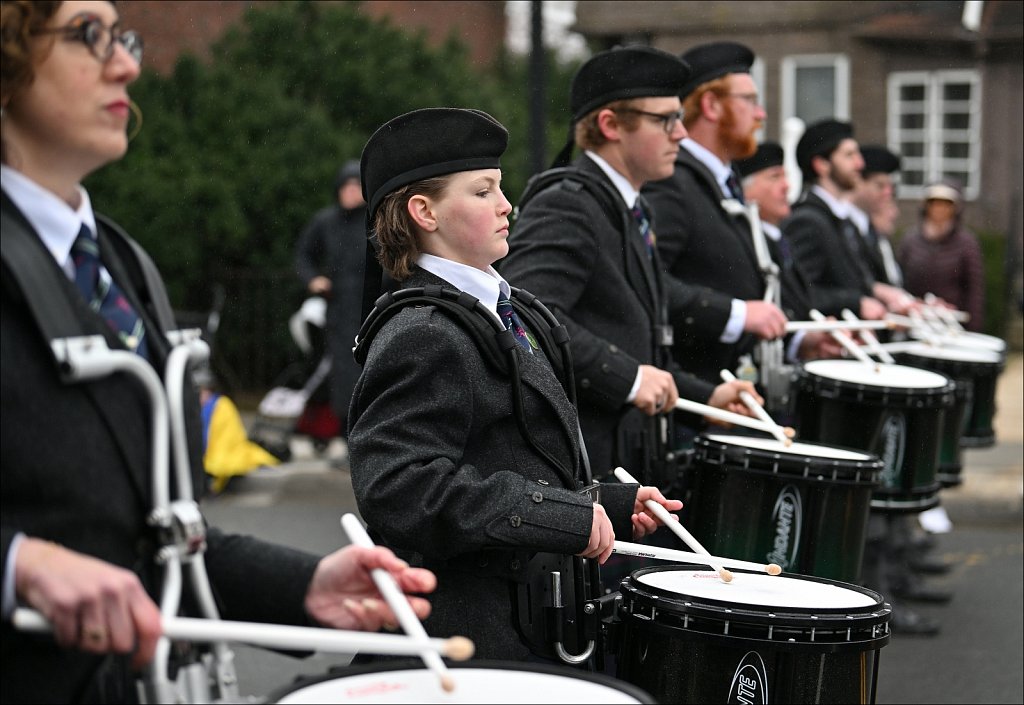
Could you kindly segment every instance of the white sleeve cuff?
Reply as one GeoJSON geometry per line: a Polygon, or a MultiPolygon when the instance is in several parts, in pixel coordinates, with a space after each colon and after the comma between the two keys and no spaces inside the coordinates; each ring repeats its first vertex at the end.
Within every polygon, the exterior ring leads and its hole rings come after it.
{"type": "Polygon", "coordinates": [[[731,309],[730,316],[719,340],[720,342],[728,344],[734,343],[739,339],[743,332],[747,310],[746,302],[738,299],[731,300],[731,309]]]}
{"type": "Polygon", "coordinates": [[[642,374],[641,368],[638,365],[636,377],[633,384],[626,401],[627,404],[632,403],[635,399],[638,393],[641,382],[642,374]]]}

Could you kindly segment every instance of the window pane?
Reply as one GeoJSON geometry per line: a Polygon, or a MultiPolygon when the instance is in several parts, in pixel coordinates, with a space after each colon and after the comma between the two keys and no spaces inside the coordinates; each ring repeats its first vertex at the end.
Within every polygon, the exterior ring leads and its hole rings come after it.
{"type": "Polygon", "coordinates": [[[822,119],[834,117],[835,113],[835,96],[836,92],[834,67],[829,66],[822,67],[798,67],[795,71],[795,115],[808,124],[822,119]]]}
{"type": "Polygon", "coordinates": [[[944,158],[954,158],[967,159],[970,155],[970,143],[951,142],[943,143],[942,150],[942,154],[944,158]]]}
{"type": "Polygon", "coordinates": [[[924,181],[924,171],[903,171],[901,177],[901,183],[905,185],[923,185],[924,181]]]}
{"type": "Polygon", "coordinates": [[[914,129],[923,129],[925,126],[925,118],[923,114],[910,113],[912,114],[904,114],[900,116],[900,128],[905,130],[914,129]]]}
{"type": "Polygon", "coordinates": [[[924,143],[918,142],[902,142],[900,145],[900,152],[905,157],[920,157],[924,156],[924,143]]]}
{"type": "Polygon", "coordinates": [[[961,129],[965,130],[970,128],[970,113],[948,113],[943,115],[943,129],[961,129]]]}
{"type": "Polygon", "coordinates": [[[943,98],[946,100],[970,100],[971,96],[971,84],[967,83],[952,83],[943,85],[943,98]]]}
{"type": "Polygon", "coordinates": [[[922,101],[925,97],[925,85],[902,85],[899,92],[900,100],[905,101],[922,101]]]}
{"type": "Polygon", "coordinates": [[[968,184],[970,179],[970,173],[965,171],[943,171],[943,180],[950,180],[958,183],[964,186],[968,184]]]}

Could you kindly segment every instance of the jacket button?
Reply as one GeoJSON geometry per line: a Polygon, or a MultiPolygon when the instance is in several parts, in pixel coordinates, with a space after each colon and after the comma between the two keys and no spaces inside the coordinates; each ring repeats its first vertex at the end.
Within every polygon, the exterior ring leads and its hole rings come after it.
{"type": "Polygon", "coordinates": [[[590,379],[585,378],[580,381],[580,386],[583,388],[589,388],[591,385],[590,379]]]}
{"type": "Polygon", "coordinates": [[[693,325],[694,321],[693,317],[687,317],[684,322],[688,325],[693,325]]]}
{"type": "Polygon", "coordinates": [[[543,500],[543,494],[538,491],[537,492],[533,492],[531,496],[532,500],[536,503],[541,503],[543,500]]]}
{"type": "Polygon", "coordinates": [[[606,363],[605,363],[601,365],[601,368],[602,372],[607,373],[611,372],[610,371],[610,366],[606,363]]]}
{"type": "Polygon", "coordinates": [[[521,565],[519,560],[517,559],[513,559],[510,564],[510,566],[511,570],[516,571],[520,570],[521,565]]]}
{"type": "Polygon", "coordinates": [[[548,481],[542,479],[538,479],[537,482],[538,484],[546,486],[550,484],[548,481]]]}
{"type": "Polygon", "coordinates": [[[518,528],[521,524],[522,521],[520,516],[516,515],[510,516],[510,523],[513,527],[518,528]]]}
{"type": "Polygon", "coordinates": [[[616,345],[610,345],[609,347],[609,351],[614,354],[618,352],[618,349],[616,345]]]}

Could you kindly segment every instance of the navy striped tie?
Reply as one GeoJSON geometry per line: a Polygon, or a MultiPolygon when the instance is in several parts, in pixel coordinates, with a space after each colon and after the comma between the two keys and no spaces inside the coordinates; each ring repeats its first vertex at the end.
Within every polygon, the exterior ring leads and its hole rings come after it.
{"type": "Polygon", "coordinates": [[[80,292],[91,308],[104,318],[109,326],[117,333],[126,347],[143,357],[147,357],[147,349],[144,324],[119,287],[109,276],[100,277],[101,264],[98,243],[87,226],[83,224],[71,250],[72,261],[75,265],[75,283],[80,292]]]}
{"type": "Polygon", "coordinates": [[[529,353],[533,353],[532,344],[529,335],[521,321],[515,312],[513,307],[507,296],[503,292],[499,292],[496,309],[499,316],[507,329],[512,331],[513,335],[519,344],[529,353]]]}

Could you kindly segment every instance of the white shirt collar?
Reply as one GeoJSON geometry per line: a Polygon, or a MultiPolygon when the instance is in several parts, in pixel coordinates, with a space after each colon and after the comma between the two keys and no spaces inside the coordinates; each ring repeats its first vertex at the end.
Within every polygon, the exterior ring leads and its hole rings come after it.
{"type": "Polygon", "coordinates": [[[638,192],[623,175],[616,170],[605,160],[593,151],[588,150],[584,153],[595,162],[608,177],[611,181],[627,206],[631,208],[635,205],[639,194],[638,192]]]}
{"type": "Polygon", "coordinates": [[[77,210],[72,209],[65,201],[8,165],[0,165],[0,183],[3,189],[23,214],[59,265],[67,272],[69,265],[71,248],[83,224],[89,227],[94,236],[96,232],[95,219],[88,193],[79,185],[80,204],[77,210]]]}
{"type": "Polygon", "coordinates": [[[489,266],[487,271],[422,252],[417,259],[417,265],[478,299],[497,315],[496,307],[500,292],[509,297],[511,293],[510,286],[493,267],[489,266]]]}
{"type": "Polygon", "coordinates": [[[722,162],[716,155],[702,145],[691,138],[686,138],[680,141],[680,146],[686,149],[699,161],[709,169],[719,185],[723,194],[728,195],[730,192],[727,186],[728,179],[731,174],[731,166],[722,162]]]}
{"type": "Polygon", "coordinates": [[[763,234],[775,242],[781,241],[781,231],[779,227],[771,223],[762,220],[761,222],[763,234]]]}
{"type": "Polygon", "coordinates": [[[842,219],[850,218],[850,204],[835,197],[821,186],[816,184],[810,190],[823,200],[837,218],[842,219]]]}
{"type": "Polygon", "coordinates": [[[849,206],[849,218],[855,225],[862,236],[867,237],[870,225],[870,219],[867,213],[852,203],[849,206]]]}

